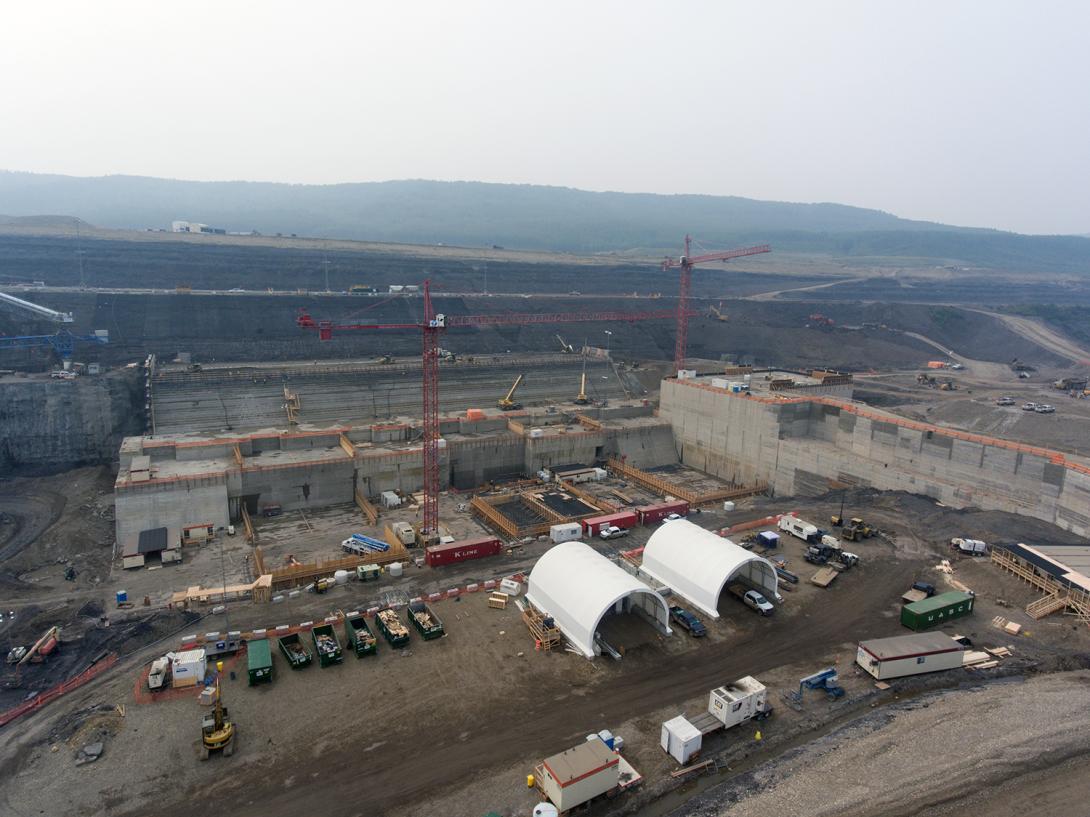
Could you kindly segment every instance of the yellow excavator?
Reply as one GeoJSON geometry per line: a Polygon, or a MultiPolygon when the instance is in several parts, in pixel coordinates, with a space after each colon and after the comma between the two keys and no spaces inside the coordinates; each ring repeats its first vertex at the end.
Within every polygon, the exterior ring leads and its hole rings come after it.
{"type": "Polygon", "coordinates": [[[724,322],[729,322],[729,316],[722,311],[722,301],[720,301],[717,307],[713,305],[710,308],[710,313],[717,321],[724,322]]]}
{"type": "MultiPolygon", "coordinates": [[[[233,755],[235,748],[236,728],[234,723],[230,719],[227,708],[223,706],[220,685],[220,680],[217,675],[216,686],[216,699],[213,711],[202,716],[202,732],[199,753],[200,760],[207,760],[212,752],[219,751],[226,757],[233,755]]],[[[218,667],[222,672],[222,663],[218,667]]]]}
{"type": "Polygon", "coordinates": [[[517,402],[513,399],[517,389],[523,380],[523,376],[521,373],[516,379],[506,396],[497,401],[497,407],[504,411],[512,411],[522,409],[522,404],[517,402]]]}

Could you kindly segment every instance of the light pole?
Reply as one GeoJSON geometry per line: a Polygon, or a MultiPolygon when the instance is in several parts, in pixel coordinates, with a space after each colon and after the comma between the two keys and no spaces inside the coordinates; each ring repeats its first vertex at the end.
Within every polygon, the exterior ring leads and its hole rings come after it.
{"type": "Polygon", "coordinates": [[[610,346],[611,336],[613,333],[609,330],[604,330],[604,333],[606,336],[607,343],[606,348],[607,359],[609,359],[610,351],[610,346]]]}

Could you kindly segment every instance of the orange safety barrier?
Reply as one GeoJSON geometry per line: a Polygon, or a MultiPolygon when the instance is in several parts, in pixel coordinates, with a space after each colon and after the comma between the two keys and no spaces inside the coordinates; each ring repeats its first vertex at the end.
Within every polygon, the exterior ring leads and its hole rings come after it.
{"type": "Polygon", "coordinates": [[[5,725],[31,711],[42,707],[65,694],[85,684],[112,666],[118,661],[118,657],[115,653],[111,653],[101,660],[93,664],[78,675],[40,694],[31,700],[0,713],[0,727],[5,725]]]}

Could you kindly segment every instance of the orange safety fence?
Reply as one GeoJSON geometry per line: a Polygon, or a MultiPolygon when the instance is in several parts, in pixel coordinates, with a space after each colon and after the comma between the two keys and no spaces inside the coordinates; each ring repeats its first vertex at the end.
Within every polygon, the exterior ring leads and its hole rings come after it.
{"type": "Polygon", "coordinates": [[[38,695],[31,700],[0,713],[0,728],[25,714],[41,707],[69,692],[85,684],[115,664],[118,660],[118,656],[113,652],[102,659],[94,663],[80,674],[38,695]]]}

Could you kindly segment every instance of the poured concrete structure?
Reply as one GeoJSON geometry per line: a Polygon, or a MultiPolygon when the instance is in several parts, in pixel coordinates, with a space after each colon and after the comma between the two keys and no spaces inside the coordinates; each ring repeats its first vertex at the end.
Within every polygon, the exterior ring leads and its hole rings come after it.
{"type": "Polygon", "coordinates": [[[930,496],[950,506],[1005,510],[1035,517],[1084,536],[1090,535],[1090,463],[1053,451],[913,421],[847,400],[824,396],[786,396],[770,393],[743,395],[712,387],[708,378],[668,380],[662,382],[660,416],[670,421],[681,462],[726,480],[743,483],[766,482],[778,495],[817,495],[842,485],[905,491],[930,496]]]}
{"type": "Polygon", "coordinates": [[[670,634],[668,608],[663,597],[584,543],[573,541],[555,545],[537,561],[528,579],[527,600],[546,615],[552,617],[565,637],[589,659],[601,654],[597,641],[598,628],[607,614],[633,612],[639,614],[663,633],[670,634]]]}
{"type": "Polygon", "coordinates": [[[778,581],[774,566],[767,560],[687,520],[680,519],[664,523],[653,533],[644,549],[640,572],[665,585],[711,618],[719,618],[718,605],[721,594],[730,584],[738,582],[774,598],[778,587],[778,581]]]}
{"type": "MultiPolygon", "coordinates": [[[[355,496],[376,497],[385,491],[417,492],[424,486],[419,427],[410,421],[370,425],[323,428],[271,429],[246,434],[184,435],[126,438],[121,446],[119,474],[115,483],[116,535],[121,542],[149,527],[181,528],[206,522],[217,528],[240,519],[243,504],[252,516],[268,505],[279,505],[285,512],[353,502],[355,496]]],[[[475,421],[456,416],[441,419],[440,488],[471,489],[499,478],[533,474],[548,466],[620,456],[647,468],[676,462],[669,426],[643,406],[620,406],[609,409],[593,409],[599,429],[563,422],[557,414],[499,413],[475,421]]]]}

